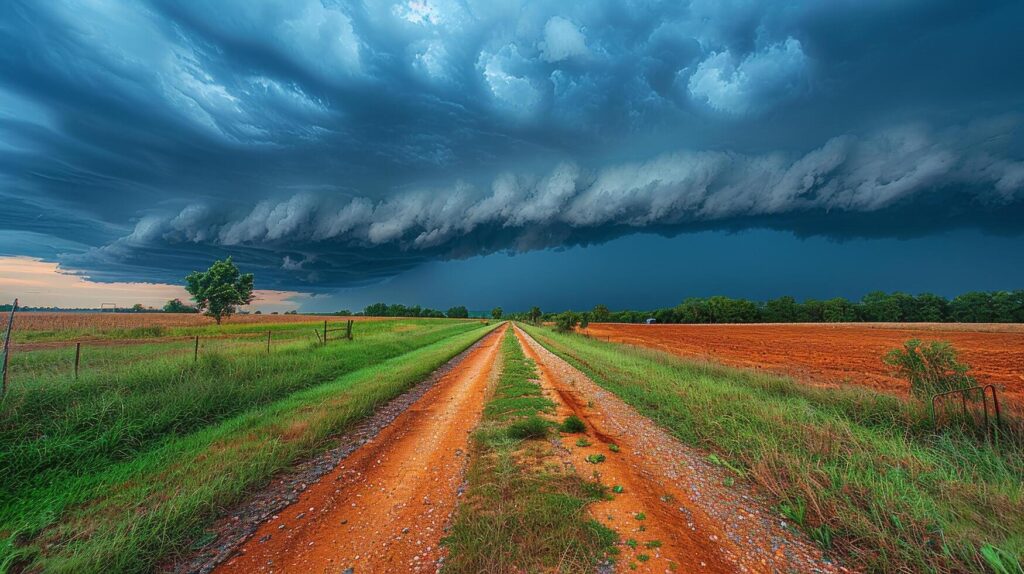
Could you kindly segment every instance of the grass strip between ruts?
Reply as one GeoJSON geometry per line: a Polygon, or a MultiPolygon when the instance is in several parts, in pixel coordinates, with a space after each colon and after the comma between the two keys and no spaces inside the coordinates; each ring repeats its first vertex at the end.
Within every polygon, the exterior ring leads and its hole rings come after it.
{"type": "Polygon", "coordinates": [[[554,404],[542,395],[535,365],[523,352],[513,330],[509,328],[502,342],[501,355],[501,374],[491,400],[486,405],[483,420],[473,436],[472,456],[467,475],[467,490],[458,509],[451,531],[444,541],[450,551],[443,568],[446,573],[509,573],[545,571],[574,572],[593,571],[597,562],[605,558],[617,538],[615,533],[587,516],[586,505],[607,495],[598,483],[584,480],[563,466],[546,439],[553,425],[541,415],[553,413],[554,404]]]}

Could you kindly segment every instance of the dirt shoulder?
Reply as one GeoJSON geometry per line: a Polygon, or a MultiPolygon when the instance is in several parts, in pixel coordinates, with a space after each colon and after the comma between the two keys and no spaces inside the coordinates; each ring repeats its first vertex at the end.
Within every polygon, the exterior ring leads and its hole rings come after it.
{"type": "Polygon", "coordinates": [[[618,532],[625,543],[618,570],[662,573],[676,568],[683,572],[753,572],[774,571],[797,572],[840,572],[845,570],[824,559],[817,547],[787,525],[780,515],[750,488],[739,483],[730,472],[710,463],[705,454],[683,444],[528,336],[518,328],[516,332],[529,356],[537,362],[541,372],[541,383],[558,406],[559,415],[575,414],[586,423],[585,434],[563,436],[563,443],[579,473],[597,472],[603,485],[623,487],[611,500],[595,503],[590,509],[595,519],[618,532]],[[587,457],[603,455],[604,461],[594,465],[587,457]],[[576,446],[578,437],[583,437],[590,446],[576,446]]]}

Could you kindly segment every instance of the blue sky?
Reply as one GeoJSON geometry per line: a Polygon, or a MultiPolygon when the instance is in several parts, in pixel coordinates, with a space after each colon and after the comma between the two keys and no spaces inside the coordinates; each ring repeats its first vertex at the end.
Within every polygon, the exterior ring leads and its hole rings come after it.
{"type": "MultiPolygon", "coordinates": [[[[601,301],[617,306],[669,305],[691,295],[857,297],[873,289],[957,293],[965,290],[1019,288],[1024,282],[1024,116],[1024,4],[1009,1],[659,2],[564,2],[420,0],[393,2],[140,0],[25,2],[13,0],[0,5],[0,234],[0,256],[33,257],[98,282],[179,283],[183,275],[227,254],[256,275],[259,288],[293,293],[303,309],[357,308],[376,299],[430,305],[585,307],[601,301]]],[[[18,290],[0,276],[0,293],[7,297],[18,290]]]]}

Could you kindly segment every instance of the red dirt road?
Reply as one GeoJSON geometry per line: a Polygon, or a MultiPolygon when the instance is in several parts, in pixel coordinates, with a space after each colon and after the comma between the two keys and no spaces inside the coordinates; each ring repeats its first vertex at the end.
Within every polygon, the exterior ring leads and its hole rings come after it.
{"type": "Polygon", "coordinates": [[[887,351],[912,338],[949,341],[959,350],[961,359],[971,365],[973,374],[981,384],[993,383],[1002,390],[1009,402],[1024,407],[1024,325],[858,324],[763,324],[741,325],[647,325],[602,323],[590,325],[587,332],[597,338],[658,349],[689,358],[704,359],[738,367],[764,369],[789,375],[801,381],[826,385],[849,384],[865,385],[880,390],[907,393],[907,383],[891,376],[881,359],[887,351]]]}
{"type": "Polygon", "coordinates": [[[501,340],[507,326],[490,333],[469,356],[369,442],[357,449],[339,466],[305,491],[297,502],[260,527],[240,549],[238,554],[213,571],[220,573],[283,572],[304,573],[343,572],[350,568],[355,572],[434,572],[443,553],[438,545],[455,506],[463,474],[469,433],[479,421],[501,340]]]}
{"type": "Polygon", "coordinates": [[[725,486],[729,474],[708,462],[705,454],[684,445],[615,396],[597,386],[590,379],[519,330],[515,331],[528,357],[538,364],[543,392],[556,403],[558,419],[574,413],[585,422],[585,434],[567,434],[561,438],[573,467],[585,478],[594,472],[601,483],[609,487],[618,485],[624,489],[607,500],[595,502],[588,509],[592,517],[618,533],[622,541],[635,541],[623,547],[615,571],[655,573],[670,572],[802,572],[835,573],[847,571],[823,559],[821,552],[807,538],[782,526],[776,511],[743,485],[725,486]],[[586,460],[588,455],[604,454],[605,460],[595,465],[586,460]],[[575,443],[583,435],[592,444],[581,447],[575,443]]]}

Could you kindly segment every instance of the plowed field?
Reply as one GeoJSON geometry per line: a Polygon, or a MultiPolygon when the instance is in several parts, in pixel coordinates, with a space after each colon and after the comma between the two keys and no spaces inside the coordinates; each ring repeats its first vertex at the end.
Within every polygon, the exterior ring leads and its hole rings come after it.
{"type": "Polygon", "coordinates": [[[882,358],[887,351],[912,338],[949,341],[960,353],[961,359],[971,365],[974,376],[982,384],[992,383],[1001,389],[1006,400],[1015,404],[1018,409],[1024,405],[1024,325],[846,324],[673,325],[601,324],[590,324],[587,331],[593,337],[658,349],[689,358],[708,360],[738,367],[770,370],[792,376],[800,381],[825,385],[851,384],[868,386],[883,391],[906,393],[909,387],[905,382],[892,377],[882,358]]]}

